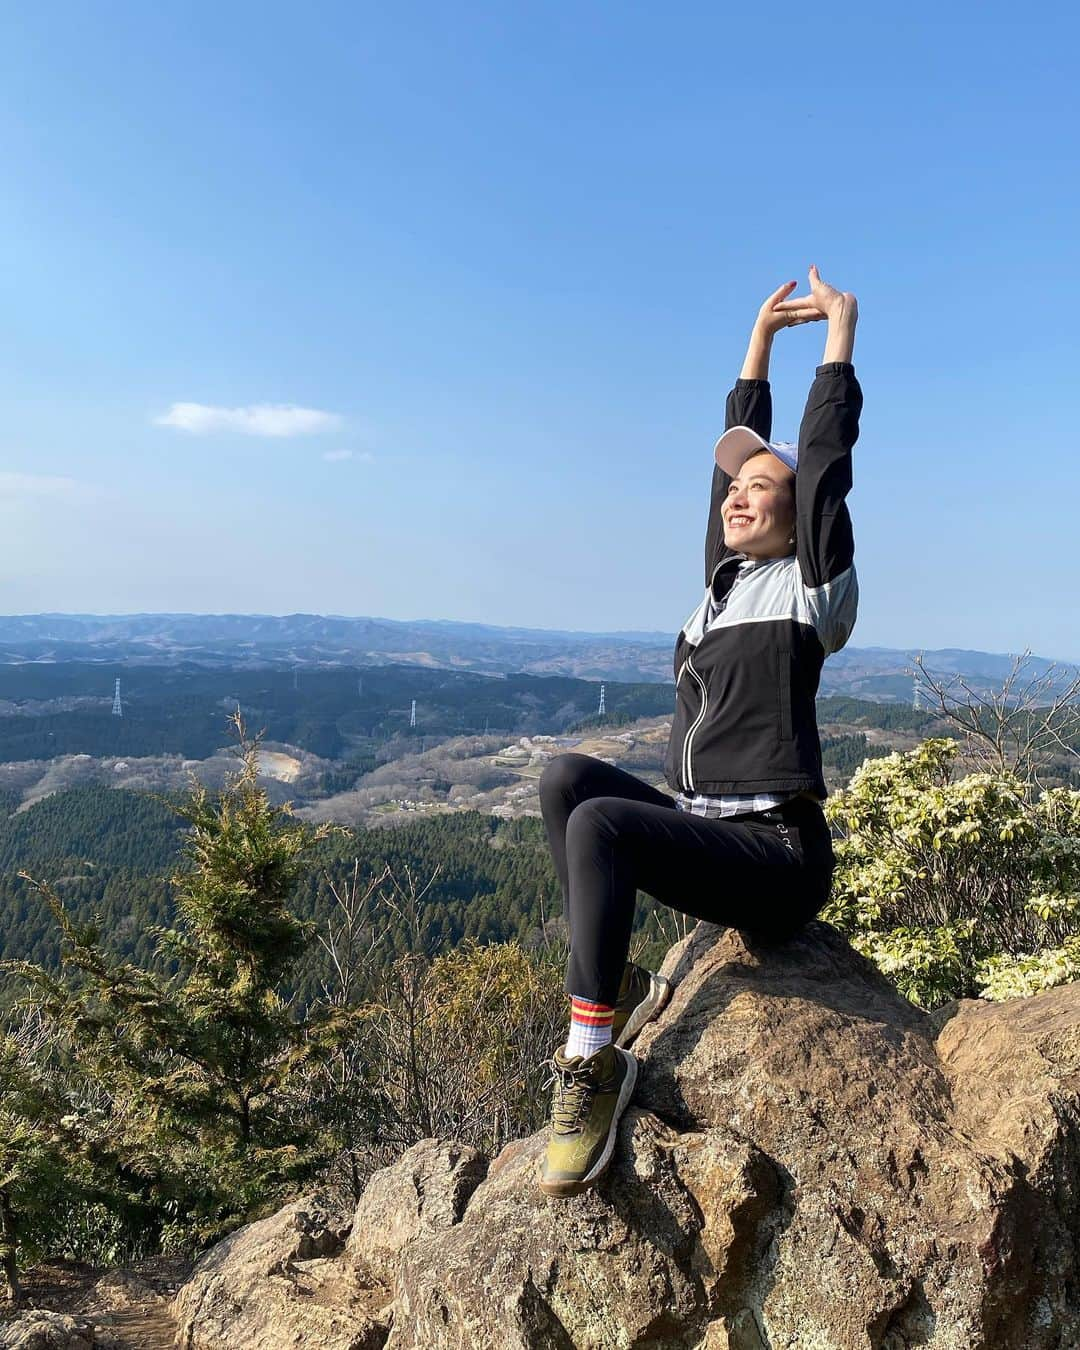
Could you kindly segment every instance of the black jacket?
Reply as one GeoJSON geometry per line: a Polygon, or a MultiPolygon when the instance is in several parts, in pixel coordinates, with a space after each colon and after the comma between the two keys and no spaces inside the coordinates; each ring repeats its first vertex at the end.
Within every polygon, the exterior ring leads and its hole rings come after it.
{"type": "MultiPolygon", "coordinates": [[[[713,472],[711,506],[706,538],[705,597],[680,630],[675,649],[676,705],[665,765],[666,782],[676,791],[716,794],[804,791],[826,798],[814,701],[825,656],[843,647],[854,624],[858,598],[852,525],[845,498],[852,485],[851,451],[857,439],[862,393],[851,363],[819,365],[801,423],[796,478],[796,552],[789,557],[772,560],[748,573],[718,617],[714,605],[728,595],[742,556],[724,545],[721,509],[732,478],[717,465],[713,472]]],[[[767,439],[771,436],[771,394],[767,380],[739,380],[726,401],[726,426],[747,425],[767,439]]]]}

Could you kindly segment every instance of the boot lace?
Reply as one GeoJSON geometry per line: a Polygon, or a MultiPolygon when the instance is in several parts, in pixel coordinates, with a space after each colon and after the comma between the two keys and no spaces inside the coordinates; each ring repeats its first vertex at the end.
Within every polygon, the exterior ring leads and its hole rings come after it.
{"type": "Polygon", "coordinates": [[[582,1068],[576,1070],[560,1064],[553,1057],[543,1061],[542,1067],[551,1068],[551,1074],[544,1084],[544,1089],[554,1086],[551,1121],[554,1132],[558,1134],[571,1133],[578,1129],[588,1115],[596,1088],[589,1070],[582,1068]]]}

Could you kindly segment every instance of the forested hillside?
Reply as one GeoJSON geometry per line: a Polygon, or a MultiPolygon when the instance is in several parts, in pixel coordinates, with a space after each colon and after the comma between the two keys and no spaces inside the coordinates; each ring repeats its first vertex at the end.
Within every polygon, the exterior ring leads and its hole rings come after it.
{"type": "MultiPolygon", "coordinates": [[[[502,677],[402,666],[303,671],[186,669],[182,667],[128,667],[74,662],[54,665],[0,665],[0,762],[51,758],[69,754],[132,757],[169,754],[202,759],[229,742],[227,719],[239,705],[247,723],[273,741],[286,742],[328,759],[362,757],[392,738],[409,733],[413,699],[416,703],[415,738],[494,732],[516,734],[562,730],[594,714],[598,706],[599,684],[588,680],[515,674],[502,677]],[[115,678],[120,678],[123,717],[114,717],[111,710],[115,678]]],[[[606,684],[606,706],[610,715],[621,720],[670,712],[674,691],[663,683],[606,684]]]]}
{"type": "MultiPolygon", "coordinates": [[[[541,764],[521,750],[522,766],[497,769],[486,739],[476,760],[456,758],[446,728],[496,715],[541,728],[618,726],[653,703],[671,701],[669,685],[607,685],[608,715],[601,724],[590,704],[596,687],[584,681],[529,677],[494,678],[412,669],[314,673],[139,670],[122,719],[102,708],[76,707],[58,714],[41,714],[30,693],[71,700],[86,686],[90,671],[69,666],[0,670],[0,693],[29,702],[0,721],[0,730],[29,739],[69,734],[81,755],[99,731],[103,739],[157,737],[174,750],[173,729],[191,735],[189,750],[228,744],[226,707],[239,701],[252,723],[314,742],[323,734],[339,746],[351,737],[348,759],[331,766],[319,760],[293,796],[303,802],[356,785],[354,796],[414,797],[407,812],[390,802],[369,807],[382,820],[402,821],[392,830],[341,827],[319,846],[295,895],[298,914],[323,926],[333,907],[331,882],[343,883],[358,859],[363,878],[375,876],[386,866],[424,882],[439,872],[424,901],[423,920],[429,942],[450,948],[469,936],[484,942],[538,938],[542,921],[560,917],[562,907],[540,820],[531,814],[541,764]],[[496,815],[451,800],[476,778],[475,767],[512,785],[488,794],[501,802],[496,815]],[[418,726],[442,727],[426,755],[411,753],[424,738],[409,735],[403,691],[416,688],[418,726]],[[380,756],[391,760],[376,769],[375,737],[385,735],[380,756]],[[513,792],[532,793],[508,809],[513,792]]],[[[76,919],[100,921],[106,942],[117,952],[149,965],[154,962],[155,928],[171,921],[171,887],[183,826],[167,796],[98,785],[53,791],[39,800],[15,787],[0,791],[0,956],[57,963],[57,928],[39,896],[16,875],[21,870],[52,883],[76,919]]],[[[927,711],[840,697],[818,699],[824,766],[845,781],[859,765],[928,732],[936,721],[927,711]]],[[[654,736],[615,737],[595,754],[613,754],[633,773],[658,775],[667,721],[654,713],[654,736]]],[[[314,954],[301,969],[298,992],[305,1001],[319,989],[314,954]]],[[[403,949],[404,933],[391,925],[382,951],[388,961],[403,949]]],[[[93,670],[97,684],[107,688],[108,672],[93,670]]],[[[373,913],[367,917],[378,927],[386,915],[373,913]]]]}
{"type": "MultiPolygon", "coordinates": [[[[55,964],[59,953],[56,928],[42,901],[17,874],[20,870],[51,881],[76,919],[100,921],[106,941],[118,952],[148,965],[154,961],[155,927],[171,921],[170,876],[176,867],[183,823],[164,796],[101,786],[82,786],[56,792],[17,812],[21,794],[13,789],[0,798],[0,955],[55,964]]],[[[422,883],[439,870],[425,898],[424,921],[432,944],[451,946],[470,936],[487,943],[517,937],[534,941],[543,920],[559,917],[562,906],[541,823],[535,816],[509,820],[472,810],[412,817],[396,829],[341,829],[320,846],[296,896],[297,913],[323,925],[333,906],[330,881],[344,882],[358,858],[363,876],[374,876],[388,863],[399,876],[407,869],[422,883]]],[[[391,727],[404,685],[403,672],[386,669],[374,672],[322,673],[296,679],[280,672],[139,671],[141,704],[133,692],[130,717],[114,718],[106,711],[76,711],[56,717],[19,715],[0,720],[46,734],[68,716],[71,735],[81,737],[99,721],[102,736],[170,735],[169,719],[189,717],[194,739],[205,734],[205,746],[228,742],[225,708],[213,709],[221,733],[210,736],[212,696],[225,684],[271,727],[304,735],[303,726],[354,729],[358,737],[391,727]],[[346,700],[364,704],[342,713],[346,700]]],[[[428,702],[417,707],[431,721],[479,717],[484,706],[548,727],[554,711],[586,728],[597,719],[580,711],[581,687],[595,691],[583,681],[526,677],[502,680],[409,669],[408,680],[428,680],[428,702]]],[[[817,703],[822,726],[852,729],[821,737],[824,761],[847,776],[866,759],[888,752],[857,727],[892,730],[902,735],[925,730],[933,719],[906,706],[825,697],[817,703]]],[[[670,687],[608,685],[610,720],[616,725],[653,699],[670,700],[670,687]]],[[[45,670],[53,697],[72,696],[88,677],[69,666],[45,670]]],[[[42,672],[2,670],[7,696],[26,697],[42,672]]],[[[313,959],[303,970],[299,992],[304,1000],[317,991],[318,977],[313,959]]],[[[384,953],[388,959],[401,952],[404,936],[391,928],[384,953]]],[[[647,758],[638,763],[622,745],[631,772],[656,767],[647,758]]],[[[374,765],[371,760],[343,773],[343,784],[374,765]]],[[[399,732],[392,744],[403,754],[410,740],[399,732]]]]}
{"type": "MultiPolygon", "coordinates": [[[[171,920],[169,875],[176,867],[182,822],[164,801],[135,793],[93,787],[57,794],[0,824],[0,951],[7,958],[26,957],[52,965],[58,957],[57,929],[44,903],[16,873],[21,869],[52,883],[75,918],[86,922],[98,914],[108,943],[117,952],[150,964],[154,946],[153,927],[171,920]]],[[[539,820],[504,821],[472,812],[422,819],[394,831],[342,831],[323,843],[296,892],[295,909],[300,916],[324,923],[333,906],[329,882],[344,884],[359,858],[362,876],[377,875],[388,863],[400,879],[408,868],[422,883],[439,869],[437,878],[425,897],[423,915],[426,937],[432,946],[454,946],[467,936],[486,942],[535,936],[543,917],[558,916],[562,908],[539,820]]],[[[298,990],[305,1001],[318,987],[314,958],[305,969],[298,990]]],[[[391,928],[383,953],[388,960],[404,950],[405,932],[391,928]]],[[[384,922],[383,912],[369,916],[374,924],[384,922]]]]}

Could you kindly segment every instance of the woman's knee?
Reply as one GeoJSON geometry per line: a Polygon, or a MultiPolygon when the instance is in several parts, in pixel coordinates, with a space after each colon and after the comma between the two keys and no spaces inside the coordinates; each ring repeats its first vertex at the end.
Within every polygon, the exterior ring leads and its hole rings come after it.
{"type": "Polygon", "coordinates": [[[620,835],[620,819],[627,805],[623,799],[611,797],[594,797],[581,802],[572,809],[567,824],[567,850],[579,847],[592,848],[599,839],[614,843],[620,835]]]}
{"type": "Polygon", "coordinates": [[[542,799],[552,800],[556,798],[574,796],[587,780],[597,761],[593,757],[573,752],[568,752],[557,756],[548,762],[542,772],[539,780],[538,789],[542,799]]]}

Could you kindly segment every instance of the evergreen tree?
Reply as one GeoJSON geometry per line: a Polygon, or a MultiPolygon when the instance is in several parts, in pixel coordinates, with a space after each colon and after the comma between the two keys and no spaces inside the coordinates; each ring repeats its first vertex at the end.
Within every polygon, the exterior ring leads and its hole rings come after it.
{"type": "Polygon", "coordinates": [[[312,829],[295,820],[287,807],[273,807],[258,783],[258,744],[248,739],[237,717],[242,766],[217,795],[197,785],[178,809],[190,826],[183,848],[185,865],[174,877],[175,923],[157,931],[157,954],[168,963],[168,975],[117,959],[103,947],[100,925],[75,923],[51,886],[33,881],[63,933],[62,964],[58,975],[30,962],[10,962],[69,1043],[75,1060],[128,1108],[117,1114],[118,1154],[153,1195],[169,1200],[184,1238],[204,1243],[266,1207],[322,1165],[332,1144],[305,1108],[304,1069],[350,1034],[350,1012],[333,1008],[298,1014],[283,993],[311,936],[311,924],[297,920],[287,904],[309,853],[333,828],[312,829]]]}
{"type": "Polygon", "coordinates": [[[57,1181],[65,1172],[62,1135],[57,1124],[64,1116],[64,1101],[54,1077],[42,1059],[42,1024],[32,1011],[0,1031],[0,1301],[21,1303],[22,1293],[18,1275],[19,1251],[25,1244],[27,1226],[41,1206],[50,1202],[57,1181]]]}

